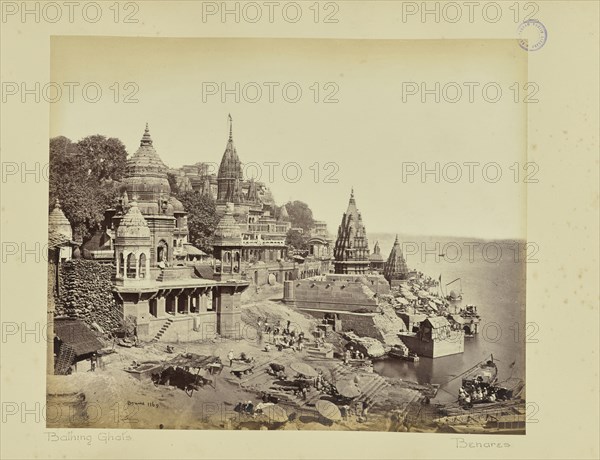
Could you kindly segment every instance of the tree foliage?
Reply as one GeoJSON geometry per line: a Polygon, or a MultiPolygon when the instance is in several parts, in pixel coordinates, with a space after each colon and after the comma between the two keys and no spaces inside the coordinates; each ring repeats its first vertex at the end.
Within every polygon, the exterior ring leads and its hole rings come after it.
{"type": "Polygon", "coordinates": [[[212,237],[218,223],[219,219],[216,213],[216,202],[212,197],[201,194],[195,191],[188,191],[177,194],[177,197],[182,203],[188,215],[189,242],[195,246],[209,254],[212,253],[212,237]]]}
{"type": "Polygon", "coordinates": [[[307,204],[301,201],[296,200],[296,201],[286,203],[285,207],[289,216],[290,221],[293,228],[302,228],[306,234],[313,228],[314,224],[313,214],[312,211],[307,204]]]}
{"type": "Polygon", "coordinates": [[[173,173],[168,171],[167,176],[172,195],[179,196],[180,192],[179,187],[177,181],[177,176],[173,173]]]}
{"type": "Polygon", "coordinates": [[[295,229],[290,229],[287,234],[286,239],[286,245],[290,246],[294,249],[299,250],[308,250],[308,245],[307,243],[308,239],[307,234],[299,231],[295,229]]]}
{"type": "Polygon", "coordinates": [[[85,240],[92,236],[94,232],[100,228],[104,218],[104,211],[111,206],[118,194],[118,180],[123,176],[127,153],[125,148],[120,140],[99,135],[93,135],[85,138],[76,143],[63,136],[50,139],[49,146],[49,209],[53,209],[56,198],[60,200],[63,211],[73,227],[74,238],[85,240]]]}

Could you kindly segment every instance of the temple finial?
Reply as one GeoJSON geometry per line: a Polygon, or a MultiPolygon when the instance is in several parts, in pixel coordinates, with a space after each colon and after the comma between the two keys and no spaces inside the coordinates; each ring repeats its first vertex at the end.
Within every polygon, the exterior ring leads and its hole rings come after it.
{"type": "Polygon", "coordinates": [[[232,118],[230,113],[228,116],[230,126],[229,127],[229,141],[232,141],[232,118]]]}
{"type": "Polygon", "coordinates": [[[145,130],[142,138],[140,144],[140,146],[148,145],[151,146],[152,144],[152,140],[150,135],[148,122],[146,122],[145,130]]]}

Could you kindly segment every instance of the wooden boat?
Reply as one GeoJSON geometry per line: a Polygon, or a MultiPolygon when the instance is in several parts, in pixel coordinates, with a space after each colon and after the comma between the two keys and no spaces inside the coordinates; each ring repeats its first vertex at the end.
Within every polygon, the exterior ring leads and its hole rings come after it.
{"type": "Polygon", "coordinates": [[[459,391],[459,404],[464,407],[469,407],[475,404],[488,404],[492,406],[500,402],[512,399],[514,395],[514,390],[498,384],[498,369],[492,357],[488,360],[480,363],[466,372],[462,380],[462,385],[459,391]]]}
{"type": "Polygon", "coordinates": [[[417,362],[419,361],[419,357],[416,353],[412,352],[406,347],[395,346],[389,351],[388,355],[395,358],[406,360],[406,361],[417,362]]]}
{"type": "Polygon", "coordinates": [[[472,386],[483,385],[492,386],[497,380],[497,374],[498,372],[497,365],[493,362],[493,355],[490,359],[479,364],[473,368],[463,377],[462,382],[463,388],[470,385],[472,386]]]}

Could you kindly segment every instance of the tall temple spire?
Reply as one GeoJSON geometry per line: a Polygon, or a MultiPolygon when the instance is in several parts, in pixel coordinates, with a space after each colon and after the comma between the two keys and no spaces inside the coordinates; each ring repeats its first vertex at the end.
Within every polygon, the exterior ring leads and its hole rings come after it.
{"type": "Polygon", "coordinates": [[[150,135],[148,122],[146,122],[146,125],[144,133],[140,143],[140,146],[152,146],[153,143],[150,135]]]}
{"type": "Polygon", "coordinates": [[[334,249],[334,263],[335,273],[342,274],[358,274],[367,273],[369,269],[369,246],[365,227],[363,224],[361,215],[357,208],[354,196],[354,191],[352,188],[347,210],[344,214],[338,230],[338,234],[334,249]]]}
{"type": "Polygon", "coordinates": [[[408,273],[408,268],[402,252],[402,250],[398,235],[396,235],[396,239],[384,268],[384,275],[387,281],[392,285],[400,281],[407,279],[408,273]]]}
{"type": "Polygon", "coordinates": [[[238,204],[244,201],[241,184],[243,177],[241,163],[236,151],[232,136],[232,119],[230,113],[228,117],[230,125],[229,139],[219,167],[217,179],[217,201],[221,204],[228,202],[232,202],[238,204]]]}

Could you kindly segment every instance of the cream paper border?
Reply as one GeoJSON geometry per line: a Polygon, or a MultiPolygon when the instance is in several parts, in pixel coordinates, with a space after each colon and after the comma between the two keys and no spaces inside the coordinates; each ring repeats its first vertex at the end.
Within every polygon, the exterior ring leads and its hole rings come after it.
{"type": "MultiPolygon", "coordinates": [[[[360,458],[598,458],[598,11],[597,1],[540,2],[537,17],[546,27],[549,38],[543,49],[530,53],[529,80],[540,84],[540,103],[529,106],[528,159],[540,165],[541,181],[528,189],[528,240],[538,243],[540,263],[528,266],[527,320],[539,323],[538,343],[527,344],[527,397],[538,405],[537,422],[527,424],[527,436],[477,436],[437,434],[338,432],[266,432],[128,430],[131,442],[93,443],[91,447],[79,443],[48,442],[41,407],[45,401],[45,344],[41,332],[33,332],[19,340],[3,336],[1,355],[3,416],[8,419],[1,424],[2,458],[360,458]],[[4,410],[7,401],[33,411],[24,419],[7,416],[4,410]],[[458,436],[467,442],[510,443],[507,448],[457,447],[458,436]]],[[[513,22],[493,24],[480,20],[456,24],[401,20],[402,2],[339,1],[339,24],[289,23],[277,20],[272,24],[201,22],[201,2],[140,1],[137,25],[103,21],[93,24],[80,20],[59,23],[8,21],[1,24],[1,81],[49,81],[49,36],[54,35],[85,35],[207,37],[281,37],[423,39],[440,38],[516,38],[517,24],[513,22]]],[[[23,181],[2,181],[1,242],[46,243],[47,182],[31,179],[41,171],[23,181]]],[[[2,105],[1,161],[44,165],[47,160],[49,108],[47,103],[7,103],[2,105]]],[[[2,265],[2,323],[44,323],[46,312],[46,264],[39,252],[37,264],[29,255],[26,264],[11,256],[2,265]]],[[[98,2],[107,16],[112,2],[98,2]]],[[[497,2],[508,15],[509,2],[497,2]]],[[[104,430],[87,430],[95,437],[104,430]]]]}

